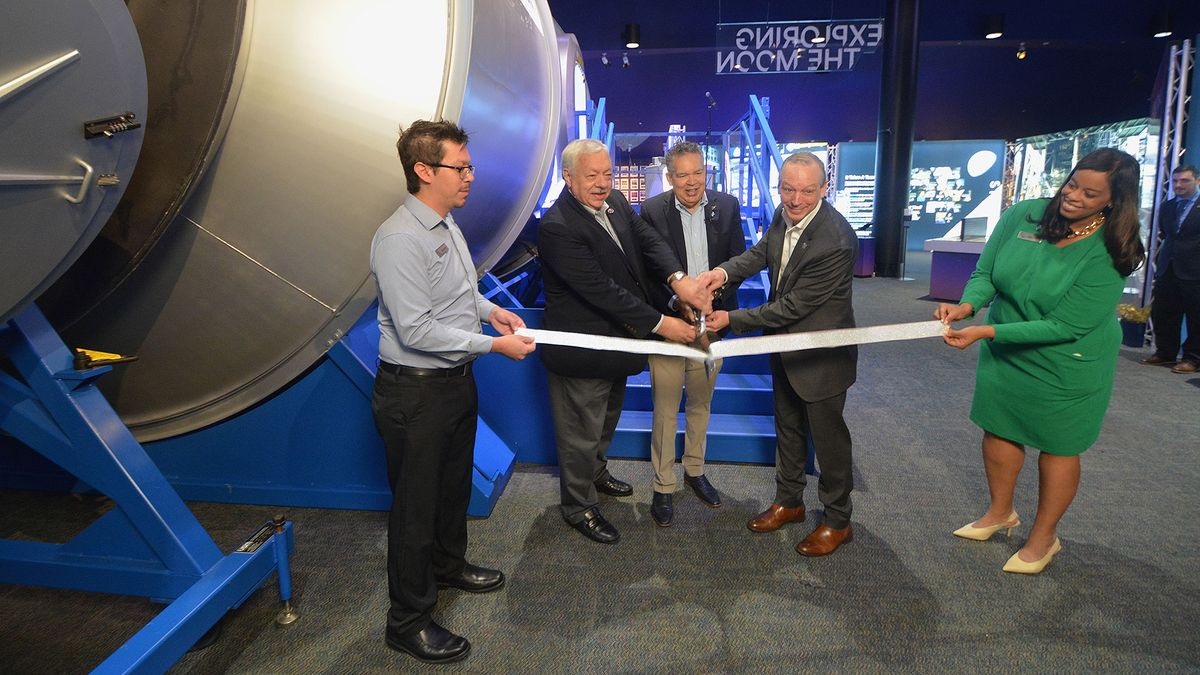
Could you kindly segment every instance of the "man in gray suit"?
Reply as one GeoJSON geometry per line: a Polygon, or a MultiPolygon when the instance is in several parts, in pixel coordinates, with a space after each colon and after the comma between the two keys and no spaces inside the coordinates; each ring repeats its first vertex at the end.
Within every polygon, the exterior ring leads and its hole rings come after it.
{"type": "MultiPolygon", "coordinates": [[[[712,313],[707,327],[717,331],[728,325],[738,334],[761,328],[765,334],[792,333],[855,327],[852,305],[852,272],[857,253],[857,237],[845,218],[824,200],[827,184],[823,162],[812,153],[802,152],[787,157],[781,168],[779,185],[780,205],[765,236],[754,247],[699,277],[709,289],[740,281],[767,268],[772,286],[768,301],[759,307],[712,313]]],[[[856,379],[857,347],[851,346],[790,352],[771,355],[777,446],[776,496],[770,507],[747,523],[752,532],[772,532],[787,523],[804,521],[805,460],[810,439],[821,469],[818,496],[825,508],[824,521],[796,546],[797,553],[807,556],[827,555],[852,538],[851,518],[852,462],[851,439],[843,414],[847,391],[856,379]]]]}

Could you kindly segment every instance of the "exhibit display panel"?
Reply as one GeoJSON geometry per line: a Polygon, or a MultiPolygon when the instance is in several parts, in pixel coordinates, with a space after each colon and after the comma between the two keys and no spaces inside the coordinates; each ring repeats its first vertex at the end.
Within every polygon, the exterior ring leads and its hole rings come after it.
{"type": "MultiPolygon", "coordinates": [[[[920,141],[913,144],[908,205],[911,216],[907,245],[908,250],[921,250],[926,239],[961,238],[961,225],[964,218],[986,218],[989,232],[999,217],[1003,191],[1005,144],[1003,140],[962,140],[958,141],[920,141]]],[[[876,143],[849,142],[837,144],[836,205],[855,228],[863,228],[873,221],[876,143]]]]}

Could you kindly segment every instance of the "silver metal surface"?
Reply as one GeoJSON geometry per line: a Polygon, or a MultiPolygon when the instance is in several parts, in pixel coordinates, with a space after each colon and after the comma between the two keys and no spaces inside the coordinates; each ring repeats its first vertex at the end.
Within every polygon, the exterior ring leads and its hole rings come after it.
{"type": "Polygon", "coordinates": [[[77,342],[140,356],[139,362],[103,378],[100,385],[140,440],[164,438],[218,422],[274,394],[313,365],[369,305],[375,295],[368,268],[369,244],[376,228],[405,198],[403,172],[394,148],[398,125],[419,118],[456,118],[472,136],[472,160],[480,167],[468,206],[457,214],[480,270],[498,261],[528,219],[554,155],[560,102],[556,37],[545,0],[396,2],[381,0],[256,0],[238,58],[241,86],[219,150],[177,216],[112,289],[69,328],[77,342]]]}
{"type": "MultiPolygon", "coordinates": [[[[236,59],[242,43],[247,0],[127,0],[126,4],[133,19],[146,61],[149,114],[126,120],[119,117],[125,110],[111,110],[102,119],[110,124],[95,124],[92,132],[126,134],[130,125],[144,123],[142,150],[133,176],[122,182],[127,186],[123,197],[92,245],[39,299],[39,305],[68,340],[96,345],[106,337],[102,334],[83,334],[69,329],[82,316],[93,310],[98,302],[125,281],[159,239],[205,171],[220,142],[237,97],[240,76],[236,59]]],[[[119,312],[107,320],[122,320],[119,312]]]]}
{"type": "Polygon", "coordinates": [[[127,111],[146,114],[146,80],[142,54],[131,18],[121,0],[6,0],[0,25],[0,139],[0,271],[0,324],[25,307],[66,271],[95,237],[120,199],[121,189],[90,191],[95,171],[127,177],[132,173],[142,141],[140,130],[115,137],[85,140],[83,122],[127,111]],[[68,192],[59,185],[81,184],[68,192]]]}

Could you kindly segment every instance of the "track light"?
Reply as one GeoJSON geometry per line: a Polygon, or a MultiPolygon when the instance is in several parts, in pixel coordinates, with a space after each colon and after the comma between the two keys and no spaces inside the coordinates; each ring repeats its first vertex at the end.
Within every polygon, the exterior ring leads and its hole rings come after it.
{"type": "Polygon", "coordinates": [[[1024,42],[1020,42],[1018,49],[1016,53],[1016,58],[1019,60],[1023,60],[1027,58],[1027,53],[1026,46],[1024,42]]]}
{"type": "Polygon", "coordinates": [[[609,57],[608,57],[606,52],[603,52],[600,60],[603,67],[609,67],[610,63],[609,57]]]}
{"type": "Polygon", "coordinates": [[[622,54],[622,68],[629,68],[631,64],[627,54],[622,54]]]}
{"type": "Polygon", "coordinates": [[[640,29],[639,25],[635,23],[625,25],[622,35],[622,39],[627,49],[637,49],[640,45],[640,29]]]}
{"type": "Polygon", "coordinates": [[[1170,37],[1173,33],[1169,12],[1164,11],[1155,15],[1152,19],[1150,26],[1151,32],[1154,38],[1163,38],[1170,37]]]}
{"type": "Polygon", "coordinates": [[[984,38],[990,40],[999,38],[1003,35],[1004,27],[1004,14],[991,14],[986,17],[984,28],[984,38]]]}

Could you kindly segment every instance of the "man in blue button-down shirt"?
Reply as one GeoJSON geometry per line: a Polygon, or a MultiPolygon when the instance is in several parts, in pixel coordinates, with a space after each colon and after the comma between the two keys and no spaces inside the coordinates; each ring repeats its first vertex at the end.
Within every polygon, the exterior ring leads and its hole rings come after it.
{"type": "Polygon", "coordinates": [[[371,265],[379,296],[380,359],[372,403],[375,422],[386,446],[389,484],[393,495],[388,532],[388,574],[390,602],[385,643],[424,662],[443,663],[465,658],[471,644],[430,619],[439,588],[452,587],[479,594],[501,588],[506,580],[501,572],[472,565],[465,561],[467,542],[466,514],[470,496],[470,477],[477,423],[477,392],[470,365],[478,355],[494,351],[518,360],[534,350],[533,340],[513,333],[524,324],[519,316],[488,301],[478,291],[477,276],[467,245],[450,212],[465,203],[475,176],[464,131],[451,122],[421,120],[403,130],[397,145],[411,197],[378,229],[371,247],[371,265]],[[481,333],[481,321],[488,321],[501,335],[494,338],[481,333]]]}

